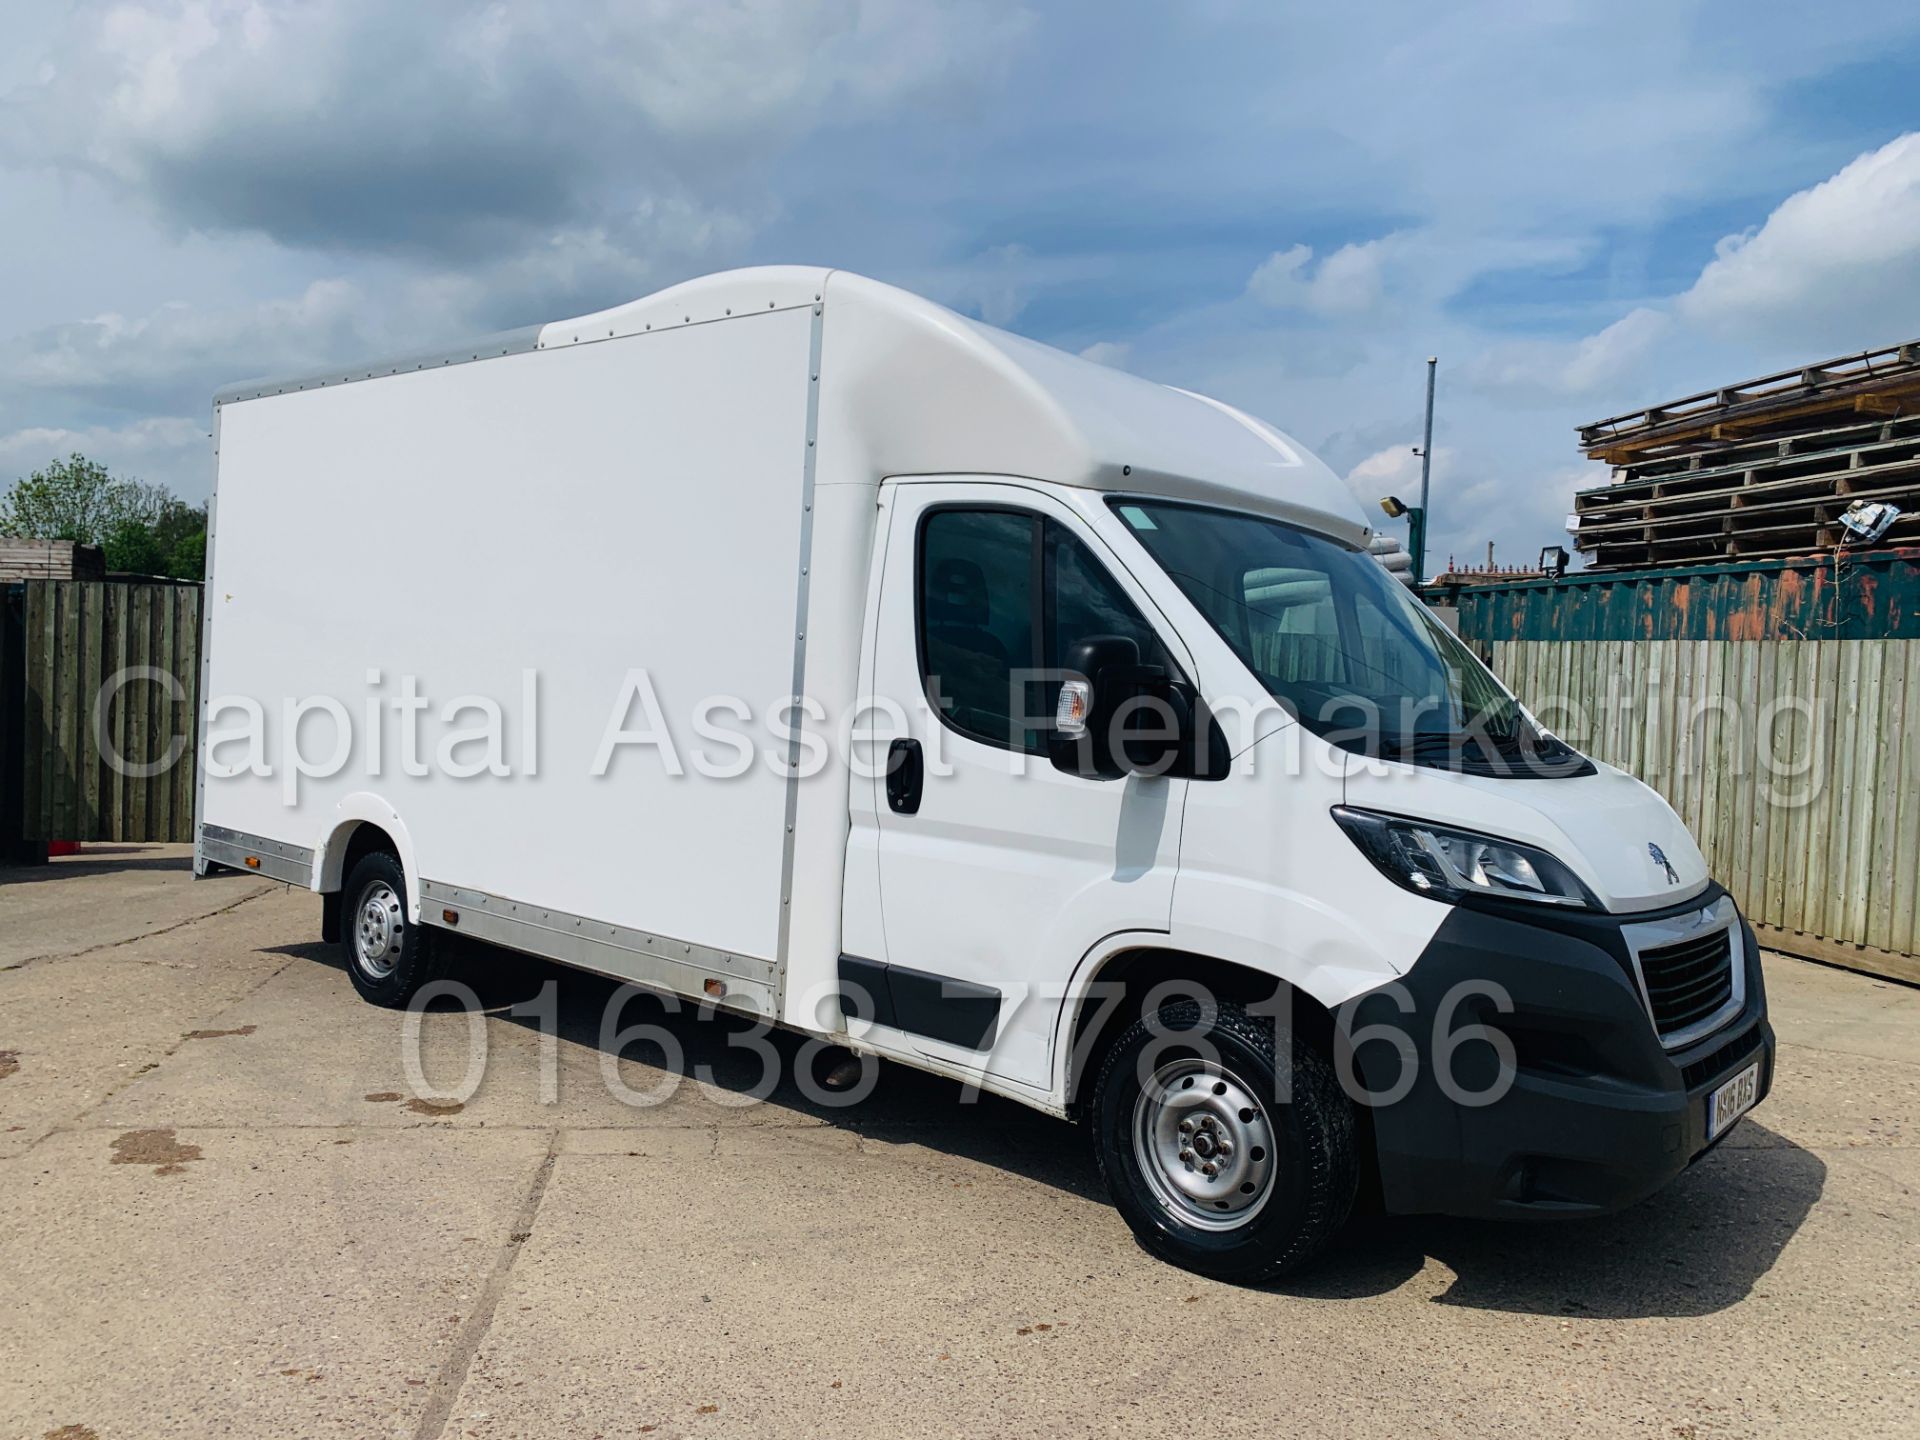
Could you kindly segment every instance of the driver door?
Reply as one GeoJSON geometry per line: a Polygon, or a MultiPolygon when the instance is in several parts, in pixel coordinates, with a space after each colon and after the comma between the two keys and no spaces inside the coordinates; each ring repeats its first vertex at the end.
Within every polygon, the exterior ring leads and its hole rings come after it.
{"type": "Polygon", "coordinates": [[[1135,638],[1144,661],[1191,674],[1190,659],[1171,642],[1171,630],[1104,546],[1069,508],[1034,489],[986,482],[910,482],[894,490],[871,660],[872,694],[900,702],[905,723],[876,717],[877,755],[894,754],[904,767],[872,783],[884,955],[870,957],[891,1009],[872,1038],[1043,1090],[1051,1083],[1053,1028],[1067,981],[1089,948],[1117,931],[1165,931],[1169,925],[1186,780],[1163,778],[1088,779],[1055,770],[1044,749],[1059,685],[1053,671],[1072,644],[1094,634],[1135,638]]]}

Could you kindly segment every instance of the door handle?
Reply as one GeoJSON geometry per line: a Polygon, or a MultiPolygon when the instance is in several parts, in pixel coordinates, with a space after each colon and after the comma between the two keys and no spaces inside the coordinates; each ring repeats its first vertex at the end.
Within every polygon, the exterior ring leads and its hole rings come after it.
{"type": "Polygon", "coordinates": [[[902,814],[916,814],[921,802],[924,776],[922,749],[919,740],[903,737],[893,739],[889,748],[886,781],[886,795],[891,811],[902,814]]]}

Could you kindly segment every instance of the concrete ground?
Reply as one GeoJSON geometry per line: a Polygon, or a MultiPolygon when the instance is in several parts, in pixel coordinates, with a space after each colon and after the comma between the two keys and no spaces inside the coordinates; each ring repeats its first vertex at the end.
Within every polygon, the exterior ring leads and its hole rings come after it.
{"type": "Polygon", "coordinates": [[[497,955],[475,956],[468,972],[490,1010],[473,1028],[456,1012],[427,1016],[418,1047],[425,1080],[449,1090],[483,1039],[486,1078],[464,1105],[421,1099],[407,1072],[403,1017],[361,1005],[318,933],[318,899],[245,877],[192,882],[182,849],[100,849],[37,871],[0,871],[0,1435],[73,1439],[177,1435],[542,1436],[1253,1434],[1611,1434],[1666,1437],[1920,1434],[1920,991],[1771,956],[1767,968],[1782,1046],[1775,1095],[1716,1152],[1651,1201],[1608,1221],[1534,1228],[1431,1220],[1355,1222],[1317,1270],[1268,1291],[1215,1285],[1149,1259],[1105,1202],[1079,1130],[896,1067],[857,1109],[827,1111],[784,1084],[765,1104],[740,1104],[760,1065],[732,1027],[633,1003],[620,1023],[662,1025],[615,1062],[598,1044],[608,983],[497,955]],[[609,1088],[660,1085],[667,1064],[710,1074],[649,1109],[618,1103],[609,1088]],[[557,979],[557,1043],[525,1012],[557,979]]]}

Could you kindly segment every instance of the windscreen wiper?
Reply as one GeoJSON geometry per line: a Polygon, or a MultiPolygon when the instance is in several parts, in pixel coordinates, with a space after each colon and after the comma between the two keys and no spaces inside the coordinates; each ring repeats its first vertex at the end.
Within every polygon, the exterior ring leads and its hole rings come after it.
{"type": "Polygon", "coordinates": [[[1575,775],[1589,773],[1592,766],[1575,750],[1544,730],[1530,725],[1496,730],[1470,728],[1458,731],[1420,731],[1392,739],[1392,757],[1454,770],[1508,775],[1541,773],[1575,775]]]}
{"type": "Polygon", "coordinates": [[[1469,736],[1468,732],[1416,731],[1410,734],[1394,737],[1392,743],[1396,754],[1405,755],[1431,754],[1437,750],[1448,753],[1454,753],[1462,749],[1469,736]]]}

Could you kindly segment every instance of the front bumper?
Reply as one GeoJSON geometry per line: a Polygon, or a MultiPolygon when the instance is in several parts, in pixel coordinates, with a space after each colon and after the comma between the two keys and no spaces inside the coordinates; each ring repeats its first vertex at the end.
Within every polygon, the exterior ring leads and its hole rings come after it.
{"type": "Polygon", "coordinates": [[[1724,893],[1715,887],[1679,907],[1645,916],[1516,912],[1515,905],[1454,908],[1407,975],[1362,997],[1353,1012],[1353,1071],[1376,1101],[1364,1110],[1376,1147],[1383,1202],[1390,1212],[1493,1216],[1595,1215],[1628,1206],[1661,1187],[1707,1150],[1708,1098],[1719,1085],[1758,1060],[1760,1098],[1771,1088],[1774,1048],[1755,938],[1744,918],[1735,918],[1745,982],[1740,1010],[1708,1035],[1672,1052],[1661,1046],[1643,999],[1625,938],[1625,928],[1703,909],[1724,893]],[[1510,1067],[1492,1043],[1460,1032],[1479,1023],[1498,1030],[1512,1043],[1510,1067]],[[1404,1039],[1364,1033],[1372,1025],[1386,1026],[1404,1039]]]}

